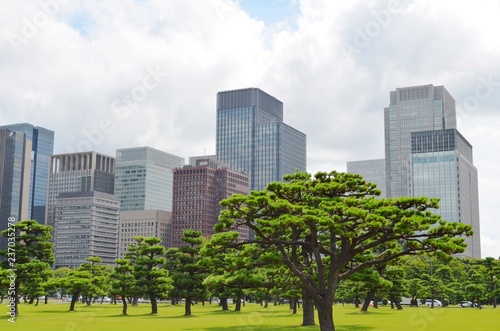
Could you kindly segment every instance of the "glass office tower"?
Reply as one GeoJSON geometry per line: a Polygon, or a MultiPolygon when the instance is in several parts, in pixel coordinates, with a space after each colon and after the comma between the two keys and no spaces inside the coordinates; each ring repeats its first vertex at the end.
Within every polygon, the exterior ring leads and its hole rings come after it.
{"type": "MultiPolygon", "coordinates": [[[[31,141],[27,139],[24,133],[6,128],[0,129],[0,231],[7,230],[9,221],[12,217],[16,222],[28,218],[28,212],[30,167],[31,141]]],[[[7,249],[7,238],[0,234],[0,249],[7,249]]]]}
{"type": "Polygon", "coordinates": [[[481,258],[477,169],[473,166],[472,147],[456,129],[456,112],[454,99],[443,86],[424,85],[399,88],[390,92],[390,106],[384,109],[386,170],[386,197],[417,196],[435,197],[440,199],[440,209],[433,211],[447,221],[464,223],[472,226],[475,235],[465,238],[468,246],[462,255],[475,258],[481,258]]]}
{"type": "Polygon", "coordinates": [[[306,172],[306,135],[299,131],[283,123],[283,103],[272,96],[257,88],[249,88],[238,90],[225,91],[217,93],[216,154],[218,160],[229,164],[233,169],[244,172],[250,177],[250,190],[262,190],[272,181],[282,181],[285,174],[293,173],[297,170],[306,172]]]}
{"type": "Polygon", "coordinates": [[[390,93],[390,106],[384,109],[385,137],[386,183],[386,197],[411,196],[411,170],[409,166],[411,153],[411,132],[456,128],[456,120],[455,101],[443,86],[424,85],[420,86],[398,88],[390,93]]]}
{"type": "Polygon", "coordinates": [[[27,140],[31,141],[31,157],[29,182],[28,213],[27,218],[35,220],[42,224],[45,223],[47,192],[47,183],[49,171],[48,169],[49,157],[53,154],[54,142],[54,132],[45,128],[32,125],[28,123],[15,124],[0,126],[0,128],[8,128],[25,134],[27,140]]]}
{"type": "Polygon", "coordinates": [[[173,169],[184,165],[184,158],[149,147],[138,147],[134,148],[117,149],[116,160],[115,194],[120,201],[120,211],[146,210],[159,210],[172,211],[173,169]]]}
{"type": "Polygon", "coordinates": [[[468,141],[455,129],[438,130],[415,132],[411,134],[411,149],[412,184],[413,196],[423,196],[440,198],[440,208],[432,212],[440,215],[447,221],[464,223],[472,226],[475,232],[474,236],[466,237],[467,247],[463,255],[476,258],[481,258],[480,245],[480,232],[477,170],[473,164],[472,147],[468,141]]]}
{"type": "Polygon", "coordinates": [[[377,189],[381,190],[380,198],[385,198],[386,183],[385,176],[385,159],[373,159],[375,160],[352,161],[347,162],[347,172],[350,173],[362,175],[365,180],[369,182],[377,185],[377,189]]]}

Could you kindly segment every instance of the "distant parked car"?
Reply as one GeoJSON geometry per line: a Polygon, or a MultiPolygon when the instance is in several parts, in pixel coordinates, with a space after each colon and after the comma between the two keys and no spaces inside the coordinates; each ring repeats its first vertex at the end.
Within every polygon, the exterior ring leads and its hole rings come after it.
{"type": "Polygon", "coordinates": [[[432,305],[432,301],[434,301],[434,307],[442,307],[442,303],[438,300],[434,299],[435,300],[428,299],[425,301],[425,305],[429,307],[433,306],[432,305]]]}
{"type": "Polygon", "coordinates": [[[456,306],[461,307],[467,308],[468,306],[469,308],[475,306],[473,307],[477,307],[477,303],[473,303],[469,301],[463,301],[461,302],[456,306]]]}

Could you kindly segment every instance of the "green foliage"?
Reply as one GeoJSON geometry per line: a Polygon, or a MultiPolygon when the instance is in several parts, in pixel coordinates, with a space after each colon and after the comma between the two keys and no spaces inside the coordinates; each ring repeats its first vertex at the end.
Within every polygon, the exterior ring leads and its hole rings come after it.
{"type": "Polygon", "coordinates": [[[173,288],[170,293],[172,297],[181,298],[185,298],[185,316],[191,315],[191,305],[194,300],[204,300],[208,297],[208,293],[203,285],[203,281],[208,275],[205,268],[198,263],[201,259],[200,254],[200,248],[203,241],[201,231],[192,230],[188,229],[183,231],[181,239],[186,245],[176,248],[172,248],[167,251],[167,266],[173,280],[173,288]]]}
{"type": "MultiPolygon", "coordinates": [[[[35,298],[46,293],[46,283],[52,275],[51,265],[54,261],[53,249],[53,245],[50,241],[52,227],[42,225],[33,220],[23,220],[15,225],[14,232],[6,230],[1,232],[4,237],[14,238],[14,247],[9,246],[7,250],[0,251],[0,256],[4,256],[7,258],[1,264],[4,269],[13,269],[16,274],[15,287],[16,296],[22,294],[31,298],[35,298]],[[15,262],[15,265],[11,265],[10,262],[15,262]],[[14,237],[11,233],[15,233],[14,237]]],[[[15,311],[17,316],[18,313],[16,301],[15,311]]]]}
{"type": "Polygon", "coordinates": [[[74,310],[75,305],[80,296],[90,306],[94,298],[106,295],[110,286],[110,281],[111,267],[106,265],[102,265],[101,257],[93,256],[86,258],[86,263],[84,263],[74,270],[69,271],[65,270],[60,273],[61,278],[56,284],[61,287],[65,288],[72,297],[70,308],[70,311],[74,310]]]}
{"type": "MultiPolygon", "coordinates": [[[[464,251],[465,243],[463,236],[472,234],[471,227],[460,223],[449,223],[427,210],[438,207],[438,200],[424,197],[408,197],[381,199],[374,198],[379,193],[375,185],[367,182],[359,175],[343,173],[333,171],[329,173],[319,172],[313,177],[305,172],[285,176],[286,183],[278,182],[269,184],[265,191],[253,191],[248,195],[234,195],[220,203],[223,207],[216,230],[227,231],[239,226],[246,226],[255,233],[255,238],[241,244],[262,244],[279,251],[285,264],[302,282],[306,290],[314,297],[320,318],[320,325],[326,329],[333,329],[331,306],[334,300],[336,290],[340,282],[357,273],[372,266],[384,263],[405,255],[430,252],[443,257],[464,251]]],[[[234,239],[227,244],[234,245],[234,239]]]]}
{"type": "Polygon", "coordinates": [[[157,299],[167,297],[168,293],[172,288],[172,279],[169,277],[168,272],[164,267],[166,263],[166,258],[164,257],[166,250],[161,244],[161,240],[156,237],[146,237],[134,236],[135,243],[129,245],[125,258],[129,260],[134,269],[134,276],[137,293],[148,296],[151,302],[151,314],[157,314],[157,299]]]}
{"type": "Polygon", "coordinates": [[[95,256],[91,256],[85,260],[89,263],[85,263],[78,267],[79,270],[89,272],[91,275],[91,283],[82,293],[87,300],[87,304],[90,305],[93,299],[98,297],[105,296],[108,292],[110,288],[110,276],[112,271],[111,267],[107,265],[103,265],[100,257],[95,256]]]}
{"type": "Polygon", "coordinates": [[[224,242],[224,238],[230,240],[235,237],[236,233],[221,233],[213,236],[211,241],[204,248],[202,252],[204,260],[200,261],[200,265],[211,265],[212,273],[202,283],[214,294],[223,299],[230,297],[234,297],[236,301],[235,311],[241,310],[241,302],[246,291],[263,287],[266,275],[261,268],[266,265],[262,262],[270,257],[269,254],[265,254],[262,248],[252,245],[241,247],[225,247],[220,245],[224,242]]]}
{"type": "Polygon", "coordinates": [[[125,259],[116,259],[115,261],[116,265],[111,276],[111,290],[113,294],[117,294],[121,296],[122,300],[123,307],[122,314],[127,316],[127,296],[132,296],[137,292],[134,290],[135,284],[135,278],[133,274],[134,268],[131,264],[129,260],[125,259]]]}

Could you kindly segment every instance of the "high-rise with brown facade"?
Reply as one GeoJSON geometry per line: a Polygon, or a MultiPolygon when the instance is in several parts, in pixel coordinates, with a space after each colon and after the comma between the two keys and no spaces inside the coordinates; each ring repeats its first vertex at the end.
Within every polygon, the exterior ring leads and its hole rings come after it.
{"type": "MultiPolygon", "coordinates": [[[[219,203],[222,199],[227,198],[236,193],[247,194],[249,190],[249,181],[248,176],[244,173],[230,169],[228,164],[217,161],[214,156],[208,157],[209,156],[201,157],[191,158],[191,164],[183,167],[174,169],[173,192],[172,227],[171,236],[171,247],[178,247],[183,245],[181,239],[183,230],[187,229],[200,230],[204,236],[211,236],[214,232],[214,225],[218,222],[218,218],[221,208],[219,203]]],[[[248,238],[248,229],[240,229],[240,238],[244,239],[248,238]]]]}

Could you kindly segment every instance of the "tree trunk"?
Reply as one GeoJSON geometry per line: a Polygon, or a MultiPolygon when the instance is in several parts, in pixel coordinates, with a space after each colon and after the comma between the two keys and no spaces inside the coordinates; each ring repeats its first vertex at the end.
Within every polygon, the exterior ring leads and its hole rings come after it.
{"type": "Polygon", "coordinates": [[[235,311],[241,311],[241,303],[243,295],[240,293],[238,293],[237,296],[236,300],[236,304],[235,311]]]}
{"type": "Polygon", "coordinates": [[[390,296],[391,303],[391,307],[393,307],[395,304],[398,310],[402,310],[403,308],[400,303],[398,299],[393,295],[390,296]]]}
{"type": "Polygon", "coordinates": [[[36,301],[35,306],[38,306],[39,302],[39,298],[37,297],[36,296],[36,301]]]}
{"type": "Polygon", "coordinates": [[[328,303],[322,302],[318,304],[316,304],[318,311],[318,320],[319,318],[320,331],[335,331],[334,323],[333,318],[333,309],[332,304],[334,303],[328,303]]]}
{"type": "Polygon", "coordinates": [[[222,308],[223,312],[224,311],[230,310],[228,308],[228,302],[227,298],[220,298],[220,304],[222,308]]]}
{"type": "Polygon", "coordinates": [[[154,294],[150,293],[151,308],[151,314],[156,314],[158,313],[157,300],[156,296],[154,294]]]}
{"type": "Polygon", "coordinates": [[[297,298],[294,298],[293,301],[292,313],[295,314],[297,314],[297,310],[298,300],[297,298]]]}
{"type": "Polygon", "coordinates": [[[69,311],[74,311],[74,309],[76,302],[78,299],[80,291],[78,291],[74,293],[71,300],[69,311]]]}
{"type": "Polygon", "coordinates": [[[127,309],[128,307],[126,298],[123,294],[121,297],[122,297],[122,302],[123,306],[122,311],[122,315],[127,315],[127,309]]]}
{"type": "Polygon", "coordinates": [[[186,298],[185,303],[185,316],[191,316],[191,307],[192,299],[190,298],[186,298]]]}
{"type": "Polygon", "coordinates": [[[360,300],[358,296],[356,296],[354,300],[355,307],[358,308],[359,308],[360,302],[360,300]]]}
{"type": "Polygon", "coordinates": [[[366,312],[367,311],[371,301],[372,301],[375,295],[376,291],[377,290],[373,289],[369,291],[365,298],[365,300],[363,305],[361,309],[362,312],[366,312]]]}
{"type": "Polygon", "coordinates": [[[303,319],[302,326],[306,326],[315,325],[314,301],[314,300],[304,288],[302,289],[303,305],[303,319]]]}
{"type": "Polygon", "coordinates": [[[48,304],[48,295],[45,295],[44,302],[44,304],[48,304]]]}

